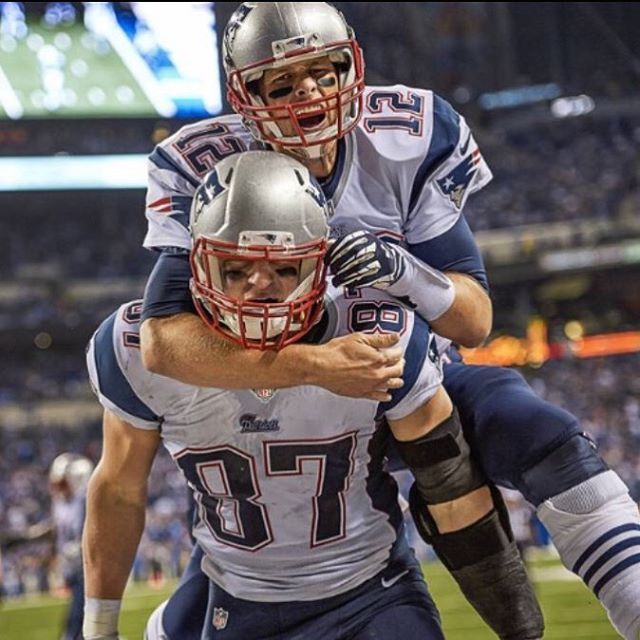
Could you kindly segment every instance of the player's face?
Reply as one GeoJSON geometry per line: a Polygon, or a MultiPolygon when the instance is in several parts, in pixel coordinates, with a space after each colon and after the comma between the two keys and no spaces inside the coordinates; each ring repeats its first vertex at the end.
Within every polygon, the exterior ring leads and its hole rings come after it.
{"type": "Polygon", "coordinates": [[[295,290],[299,283],[300,263],[288,261],[278,262],[272,262],[264,260],[226,260],[222,265],[222,279],[224,294],[239,301],[253,301],[267,303],[283,302],[295,290]]]}
{"type": "MultiPolygon", "coordinates": [[[[339,81],[335,68],[326,55],[314,59],[294,63],[278,69],[268,69],[260,80],[260,94],[265,104],[279,106],[304,102],[334,95],[339,91],[339,81]]],[[[305,107],[297,114],[299,123],[305,133],[319,131],[335,123],[337,118],[336,102],[305,107]],[[319,108],[329,110],[319,112],[319,108]]],[[[279,120],[278,125],[285,137],[297,135],[294,127],[289,120],[279,120]]]]}

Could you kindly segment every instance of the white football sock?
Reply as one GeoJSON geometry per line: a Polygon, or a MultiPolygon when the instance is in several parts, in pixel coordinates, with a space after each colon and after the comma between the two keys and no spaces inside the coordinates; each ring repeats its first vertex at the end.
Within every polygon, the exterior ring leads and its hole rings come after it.
{"type": "Polygon", "coordinates": [[[581,577],[602,603],[617,631],[627,640],[640,640],[640,515],[638,508],[629,495],[627,487],[614,471],[609,470],[543,502],[538,508],[539,518],[547,528],[565,566],[581,577]]]}

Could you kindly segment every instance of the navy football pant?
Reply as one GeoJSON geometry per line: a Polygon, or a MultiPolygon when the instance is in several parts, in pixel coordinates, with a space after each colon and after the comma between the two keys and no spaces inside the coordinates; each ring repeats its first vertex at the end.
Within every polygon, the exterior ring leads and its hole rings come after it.
{"type": "Polygon", "coordinates": [[[207,597],[209,586],[209,578],[201,571],[201,564],[203,553],[200,547],[196,544],[193,549],[189,562],[176,589],[171,596],[162,615],[162,626],[168,637],[172,640],[201,640],[207,605],[207,597]]]}
{"type": "Polygon", "coordinates": [[[421,571],[403,536],[393,549],[389,565],[376,576],[349,592],[319,601],[276,603],[258,603],[235,598],[209,581],[200,569],[202,552],[196,544],[190,561],[178,587],[167,603],[162,615],[162,624],[169,640],[201,640],[203,629],[207,639],[224,638],[230,640],[386,640],[394,638],[405,640],[443,640],[438,613],[425,584],[421,571]],[[225,628],[216,629],[213,622],[225,628]]]}
{"type": "Polygon", "coordinates": [[[248,640],[444,640],[436,607],[429,594],[421,570],[403,535],[394,547],[388,566],[376,576],[344,594],[320,600],[277,603],[253,602],[235,598],[211,582],[203,639],[248,640]],[[216,630],[214,623],[224,624],[224,629],[216,630]]]}
{"type": "MultiPolygon", "coordinates": [[[[514,370],[498,367],[465,365],[462,361],[444,364],[444,386],[458,409],[465,434],[475,457],[493,483],[517,489],[535,505],[567,488],[567,484],[574,486],[602,470],[601,464],[590,460],[569,460],[564,464],[548,465],[544,474],[531,474],[526,473],[571,438],[581,433],[579,423],[573,415],[539,398],[520,374],[514,370]]],[[[599,460],[598,454],[593,450],[593,456],[599,460]]]]}

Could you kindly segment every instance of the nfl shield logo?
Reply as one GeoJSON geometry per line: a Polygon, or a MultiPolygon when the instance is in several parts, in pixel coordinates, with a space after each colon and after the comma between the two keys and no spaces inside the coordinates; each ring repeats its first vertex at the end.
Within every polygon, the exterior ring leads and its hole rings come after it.
{"type": "Polygon", "coordinates": [[[220,630],[225,628],[227,624],[229,615],[228,611],[220,607],[214,607],[214,610],[212,623],[215,629],[220,630]]]}
{"type": "Polygon", "coordinates": [[[275,389],[263,388],[265,389],[252,389],[252,391],[262,402],[267,402],[273,397],[275,393],[275,389]]]}

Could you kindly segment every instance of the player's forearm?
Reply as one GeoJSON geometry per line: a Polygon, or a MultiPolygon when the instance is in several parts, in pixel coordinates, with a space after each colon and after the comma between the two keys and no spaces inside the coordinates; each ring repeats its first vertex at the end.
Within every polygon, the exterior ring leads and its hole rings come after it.
{"type": "Polygon", "coordinates": [[[394,247],[393,252],[401,260],[403,268],[400,276],[388,286],[387,292],[408,304],[423,318],[429,322],[434,331],[447,338],[468,347],[477,346],[487,337],[492,321],[490,300],[485,291],[473,277],[466,274],[449,272],[445,273],[431,266],[402,247],[394,247]]]}
{"type": "Polygon", "coordinates": [[[440,335],[466,347],[477,347],[488,337],[492,324],[492,306],[491,301],[487,293],[473,277],[464,274],[447,273],[455,288],[455,295],[453,303],[446,312],[436,319],[429,321],[433,330],[440,335]]]}
{"type": "Polygon", "coordinates": [[[96,474],[90,482],[87,500],[87,514],[83,536],[83,556],[85,580],[85,595],[90,598],[111,599],[118,600],[122,597],[144,526],[146,499],[145,491],[134,492],[96,474]]]}
{"type": "Polygon", "coordinates": [[[229,389],[240,388],[282,388],[302,384],[313,384],[316,367],[315,346],[307,345],[292,345],[279,351],[246,350],[217,336],[194,314],[185,313],[165,318],[150,318],[143,323],[140,331],[143,362],[148,370],[192,385],[217,387],[229,389]]]}

